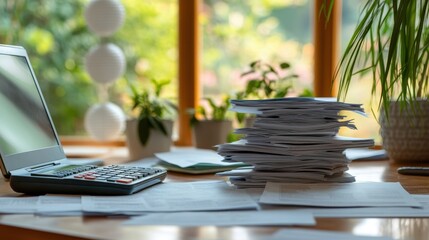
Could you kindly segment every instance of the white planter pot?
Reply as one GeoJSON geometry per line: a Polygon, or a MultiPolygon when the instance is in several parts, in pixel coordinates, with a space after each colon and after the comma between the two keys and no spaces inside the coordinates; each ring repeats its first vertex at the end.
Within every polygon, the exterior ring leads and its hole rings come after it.
{"type": "Polygon", "coordinates": [[[126,129],[125,131],[127,147],[128,147],[129,155],[130,160],[134,160],[141,159],[147,157],[153,157],[153,154],[159,152],[169,152],[172,144],[171,135],[172,135],[173,121],[171,120],[162,120],[165,126],[168,134],[166,137],[162,132],[157,130],[151,129],[149,138],[145,146],[141,144],[138,134],[137,128],[138,124],[136,119],[130,119],[126,121],[126,129]]]}
{"type": "Polygon", "coordinates": [[[253,127],[253,126],[255,122],[256,117],[254,116],[249,116],[245,118],[245,126],[246,128],[250,128],[253,127]]]}
{"type": "Polygon", "coordinates": [[[221,121],[209,120],[203,120],[196,123],[193,129],[194,131],[195,146],[198,148],[209,149],[215,149],[214,146],[218,144],[222,144],[226,142],[228,135],[232,130],[232,121],[228,120],[221,121]]]}
{"type": "Polygon", "coordinates": [[[410,161],[429,162],[429,101],[425,100],[419,100],[417,109],[411,110],[409,107],[401,109],[400,103],[394,102],[390,102],[389,117],[388,121],[385,116],[384,110],[381,110],[380,115],[380,131],[383,141],[383,146],[391,159],[397,162],[406,162],[410,161]]]}

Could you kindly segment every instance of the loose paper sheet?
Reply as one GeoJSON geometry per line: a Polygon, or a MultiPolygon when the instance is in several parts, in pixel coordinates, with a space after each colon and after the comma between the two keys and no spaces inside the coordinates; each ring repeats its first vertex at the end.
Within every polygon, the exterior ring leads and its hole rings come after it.
{"type": "Polygon", "coordinates": [[[247,225],[260,226],[289,225],[315,225],[315,221],[311,213],[291,210],[275,210],[273,211],[236,211],[214,212],[189,212],[167,213],[153,213],[133,218],[123,224],[127,225],[164,225],[187,226],[243,226],[247,225]]]}
{"type": "Polygon", "coordinates": [[[243,166],[246,164],[239,162],[223,162],[223,157],[219,155],[214,151],[205,149],[185,148],[187,149],[176,149],[170,152],[155,153],[155,156],[160,160],[159,165],[171,171],[181,172],[193,174],[202,174],[219,172],[228,170],[243,166]]]}
{"type": "Polygon", "coordinates": [[[202,181],[198,182],[168,182],[156,185],[135,194],[128,196],[82,196],[82,207],[85,212],[106,212],[110,213],[115,212],[119,213],[124,212],[130,213],[131,212],[164,212],[187,211],[203,211],[226,210],[251,209],[257,209],[258,205],[244,190],[238,190],[222,181],[202,181]]]}
{"type": "Polygon", "coordinates": [[[38,199],[38,197],[1,197],[0,200],[0,213],[34,213],[36,210],[36,206],[38,199]]]}
{"type": "Polygon", "coordinates": [[[289,205],[329,207],[419,207],[423,206],[408,194],[399,183],[383,182],[353,183],[340,184],[336,183],[322,184],[305,184],[283,183],[276,183],[268,182],[259,203],[289,205]]]}
{"type": "Polygon", "coordinates": [[[346,149],[345,154],[347,158],[354,161],[359,160],[384,160],[388,159],[387,153],[384,149],[378,150],[369,149],[365,148],[357,148],[355,149],[346,149]]]}
{"type": "Polygon", "coordinates": [[[345,233],[329,231],[312,230],[294,229],[283,229],[285,230],[280,230],[273,234],[268,240],[329,240],[346,240],[344,239],[351,240],[394,240],[389,237],[366,236],[362,236],[354,235],[349,233],[345,233]]]}
{"type": "Polygon", "coordinates": [[[215,151],[211,150],[199,149],[187,149],[183,150],[175,150],[171,152],[156,153],[155,156],[161,160],[171,164],[173,164],[183,168],[199,165],[207,166],[208,165],[212,165],[213,167],[224,166],[241,166],[244,164],[236,163],[232,163],[222,162],[223,158],[222,156],[218,155],[215,151]]]}
{"type": "Polygon", "coordinates": [[[415,199],[423,206],[423,208],[401,207],[371,207],[349,208],[337,208],[333,211],[332,209],[328,208],[312,208],[308,209],[315,217],[332,218],[365,218],[374,217],[372,218],[385,217],[429,217],[429,195],[410,195],[415,199]]]}
{"type": "Polygon", "coordinates": [[[69,216],[82,215],[82,211],[81,196],[75,195],[46,195],[44,196],[40,196],[37,203],[36,214],[40,215],[59,216],[69,216]]]}

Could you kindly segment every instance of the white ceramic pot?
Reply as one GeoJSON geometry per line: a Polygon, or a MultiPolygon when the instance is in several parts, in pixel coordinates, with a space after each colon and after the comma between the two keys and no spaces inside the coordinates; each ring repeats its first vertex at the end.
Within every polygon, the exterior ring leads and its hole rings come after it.
{"type": "Polygon", "coordinates": [[[126,121],[126,129],[125,131],[127,147],[128,147],[129,155],[130,160],[136,160],[141,159],[147,157],[153,157],[153,154],[159,152],[169,152],[172,144],[172,138],[171,140],[173,125],[173,120],[163,120],[163,123],[166,128],[168,135],[166,136],[160,131],[151,129],[149,138],[146,145],[142,145],[138,136],[137,128],[138,124],[137,119],[130,119],[126,121]]]}
{"type": "Polygon", "coordinates": [[[250,128],[253,127],[256,117],[254,116],[249,116],[245,118],[245,126],[246,128],[250,128]]]}
{"type": "Polygon", "coordinates": [[[209,120],[203,120],[196,123],[194,127],[194,133],[195,145],[197,148],[210,149],[215,149],[214,145],[226,143],[227,139],[229,133],[230,134],[232,130],[232,121],[228,120],[221,121],[209,120]]]}

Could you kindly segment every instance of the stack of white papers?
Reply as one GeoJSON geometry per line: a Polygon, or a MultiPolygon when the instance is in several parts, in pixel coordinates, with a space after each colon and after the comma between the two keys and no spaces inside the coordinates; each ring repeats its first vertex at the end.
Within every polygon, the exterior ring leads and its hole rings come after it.
{"type": "Polygon", "coordinates": [[[249,164],[252,168],[238,169],[218,174],[230,177],[230,182],[240,188],[264,187],[267,182],[289,182],[306,183],[329,182],[354,182],[354,177],[346,173],[350,161],[343,152],[347,149],[354,148],[367,148],[374,145],[373,139],[363,139],[337,136],[340,127],[356,128],[351,119],[347,121],[340,111],[353,111],[365,115],[360,104],[351,104],[333,101],[329,99],[299,98],[285,98],[281,99],[253,100],[232,100],[232,111],[255,114],[256,116],[253,127],[236,129],[236,133],[245,135],[242,140],[232,143],[223,144],[218,146],[218,153],[223,156],[225,162],[241,162],[249,164]]]}

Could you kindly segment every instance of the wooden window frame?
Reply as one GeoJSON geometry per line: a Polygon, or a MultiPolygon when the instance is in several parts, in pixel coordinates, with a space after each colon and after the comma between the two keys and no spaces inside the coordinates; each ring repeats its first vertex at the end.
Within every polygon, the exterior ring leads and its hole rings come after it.
{"type": "MultiPolygon", "coordinates": [[[[178,90],[179,108],[178,126],[179,128],[179,138],[174,144],[178,146],[192,146],[193,142],[192,131],[189,121],[188,109],[197,107],[200,97],[200,74],[201,31],[198,21],[202,0],[178,0],[178,76],[179,86],[178,90]]],[[[315,0],[314,9],[314,66],[313,70],[314,74],[314,92],[316,97],[331,97],[336,95],[333,86],[333,77],[338,59],[339,39],[339,31],[341,23],[341,0],[321,0],[315,0]],[[327,22],[325,14],[320,14],[319,8],[326,1],[328,7],[330,1],[334,1],[334,3],[329,20],[327,22]]],[[[62,145],[76,145],[80,144],[91,145],[105,145],[124,146],[124,140],[120,140],[107,143],[94,143],[87,139],[65,137],[61,137],[62,145]]]]}
{"type": "Polygon", "coordinates": [[[201,48],[200,39],[201,32],[199,25],[198,18],[200,11],[200,0],[178,0],[178,20],[178,71],[179,91],[178,95],[179,103],[179,138],[175,144],[179,146],[191,146],[193,143],[192,130],[190,124],[190,117],[187,113],[189,108],[196,108],[200,97],[200,65],[199,61],[201,48]]]}
{"type": "MultiPolygon", "coordinates": [[[[187,0],[185,1],[178,1],[179,7],[179,30],[178,34],[179,42],[179,110],[179,137],[177,144],[181,146],[188,146],[192,145],[192,132],[189,123],[189,116],[186,116],[186,110],[191,107],[197,107],[199,96],[199,71],[200,67],[198,58],[200,49],[199,39],[201,34],[198,25],[198,11],[202,0],[187,0]]],[[[338,56],[339,28],[341,24],[341,1],[328,0],[316,0],[314,7],[314,89],[315,96],[322,97],[331,97],[336,95],[332,83],[333,76],[337,62],[338,56]],[[327,1],[327,7],[330,1],[334,1],[330,17],[328,22],[324,14],[319,14],[319,10],[324,1],[327,1]]]]}
{"type": "Polygon", "coordinates": [[[314,63],[313,65],[314,79],[313,83],[315,96],[320,97],[329,97],[336,96],[336,91],[334,86],[336,83],[333,78],[335,73],[336,66],[338,62],[339,38],[341,23],[341,1],[337,0],[316,0],[314,8],[314,63]],[[327,9],[331,2],[333,2],[333,6],[330,15],[328,16],[327,12],[324,13],[320,11],[324,3],[327,9]]]}

